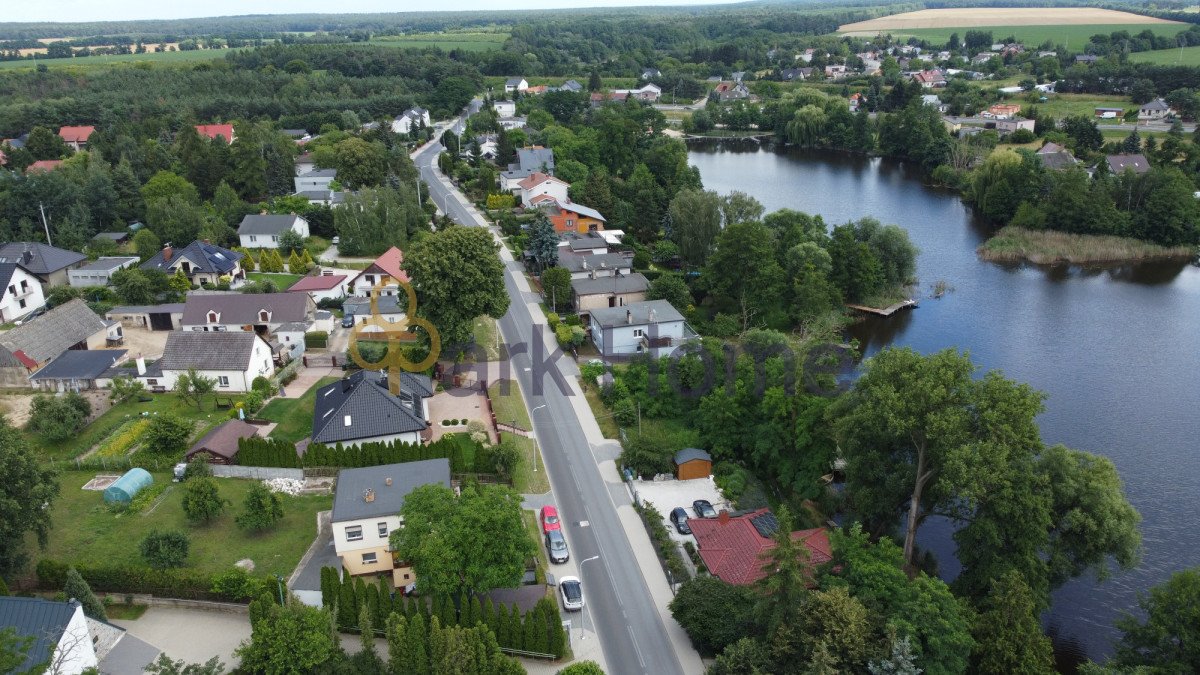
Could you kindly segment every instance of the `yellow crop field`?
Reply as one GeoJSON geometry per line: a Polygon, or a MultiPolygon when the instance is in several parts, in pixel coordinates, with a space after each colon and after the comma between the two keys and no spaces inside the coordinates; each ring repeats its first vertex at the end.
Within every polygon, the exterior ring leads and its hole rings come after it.
{"type": "Polygon", "coordinates": [[[1170,24],[1178,22],[1119,11],[1096,8],[948,8],[944,9],[930,9],[887,16],[841,26],[838,32],[875,34],[881,31],[898,31],[927,28],[961,28],[1009,26],[1090,25],[1170,24]]]}

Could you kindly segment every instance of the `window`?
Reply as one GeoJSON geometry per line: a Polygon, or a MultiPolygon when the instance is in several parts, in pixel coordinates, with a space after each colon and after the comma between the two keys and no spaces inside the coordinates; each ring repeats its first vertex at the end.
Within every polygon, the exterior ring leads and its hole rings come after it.
{"type": "Polygon", "coordinates": [[[271,241],[274,243],[278,241],[278,237],[274,235],[271,236],[271,241]]]}
{"type": "Polygon", "coordinates": [[[219,319],[219,314],[214,311],[210,311],[207,315],[207,319],[208,323],[217,323],[219,319]]]}
{"type": "Polygon", "coordinates": [[[157,385],[158,383],[157,379],[156,379],[150,378],[152,379],[147,379],[147,383],[152,386],[157,385]]]}
{"type": "Polygon", "coordinates": [[[259,318],[260,322],[268,322],[270,319],[270,312],[264,309],[265,310],[260,310],[259,314],[259,318]]]}
{"type": "Polygon", "coordinates": [[[249,241],[252,242],[252,243],[257,241],[257,239],[255,235],[250,235],[249,237],[249,241]]]}
{"type": "Polygon", "coordinates": [[[645,332],[641,329],[634,329],[633,334],[635,338],[638,338],[643,337],[644,333],[645,332]]]}
{"type": "Polygon", "coordinates": [[[362,526],[347,526],[345,530],[347,541],[359,541],[363,539],[362,526]]]}
{"type": "Polygon", "coordinates": [[[377,525],[378,529],[378,533],[380,537],[388,537],[388,524],[385,522],[379,522],[377,525]]]}
{"type": "Polygon", "coordinates": [[[21,288],[22,292],[24,292],[28,291],[28,282],[22,279],[21,284],[21,288]]]}
{"type": "Polygon", "coordinates": [[[16,294],[16,290],[15,285],[11,285],[7,288],[11,294],[15,296],[16,294]]]}
{"type": "Polygon", "coordinates": [[[229,380],[228,376],[218,376],[217,380],[219,386],[224,387],[229,387],[229,380]]]}
{"type": "Polygon", "coordinates": [[[377,553],[373,552],[368,553],[362,553],[362,563],[365,565],[372,565],[377,563],[377,553]]]}
{"type": "Polygon", "coordinates": [[[374,276],[372,275],[365,275],[364,278],[366,284],[373,286],[375,282],[374,276]]]}
{"type": "Polygon", "coordinates": [[[20,300],[19,301],[19,307],[23,309],[26,307],[26,300],[22,299],[20,300]]]}

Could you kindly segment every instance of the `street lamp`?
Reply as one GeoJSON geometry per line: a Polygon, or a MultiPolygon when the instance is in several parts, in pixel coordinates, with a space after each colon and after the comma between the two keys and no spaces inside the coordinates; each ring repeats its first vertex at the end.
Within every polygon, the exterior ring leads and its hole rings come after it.
{"type": "MultiPolygon", "coordinates": [[[[538,453],[536,444],[533,444],[532,448],[533,460],[534,465],[533,470],[536,473],[538,470],[538,453]]],[[[536,411],[541,409],[547,407],[547,404],[543,404],[538,406],[531,410],[531,414],[536,411]]],[[[532,425],[532,419],[531,421],[531,427],[532,425]]]]}
{"type": "Polygon", "coordinates": [[[279,600],[281,606],[285,604],[283,592],[282,577],[280,574],[276,574],[275,577],[277,581],[278,590],[279,594],[279,600]]]}
{"type": "MultiPolygon", "coordinates": [[[[579,565],[580,585],[582,590],[583,572],[583,566],[588,562],[599,559],[600,555],[596,555],[581,561],[579,565]]],[[[587,638],[584,635],[584,620],[581,619],[580,634],[580,639],[583,640],[587,638]]],[[[589,612],[585,605],[584,610],[585,615],[589,612]]],[[[581,598],[583,597],[581,589],[581,598]]]]}

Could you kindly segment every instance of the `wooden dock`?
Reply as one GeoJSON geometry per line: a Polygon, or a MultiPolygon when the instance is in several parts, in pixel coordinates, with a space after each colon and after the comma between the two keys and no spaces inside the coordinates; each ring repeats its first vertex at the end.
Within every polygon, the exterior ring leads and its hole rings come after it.
{"type": "Polygon", "coordinates": [[[889,317],[898,311],[908,309],[916,308],[918,305],[917,301],[913,299],[910,299],[891,305],[885,308],[878,308],[854,304],[847,304],[846,307],[858,311],[884,317],[889,317]]]}

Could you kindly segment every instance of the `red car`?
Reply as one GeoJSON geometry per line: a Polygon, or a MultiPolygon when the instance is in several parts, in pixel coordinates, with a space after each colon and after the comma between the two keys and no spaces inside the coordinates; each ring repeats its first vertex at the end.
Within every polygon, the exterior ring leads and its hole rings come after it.
{"type": "Polygon", "coordinates": [[[544,534],[554,530],[560,530],[561,526],[560,519],[556,507],[552,505],[547,505],[542,507],[540,514],[541,523],[544,534]]]}

